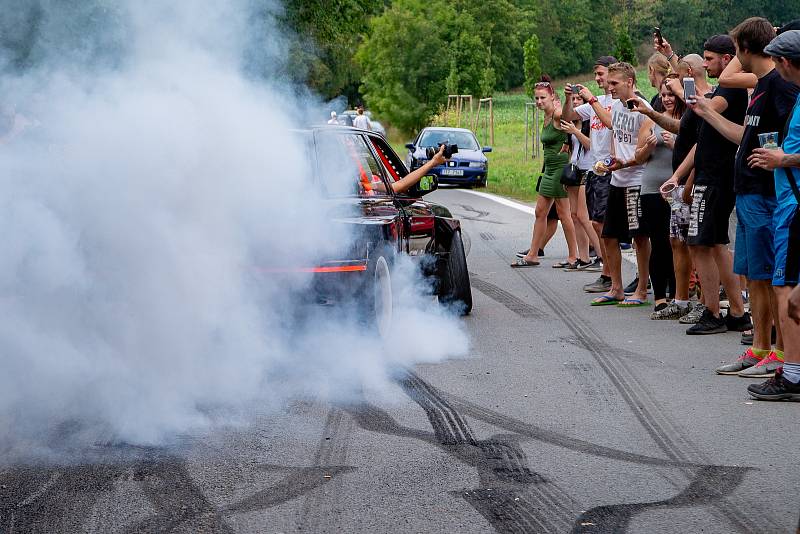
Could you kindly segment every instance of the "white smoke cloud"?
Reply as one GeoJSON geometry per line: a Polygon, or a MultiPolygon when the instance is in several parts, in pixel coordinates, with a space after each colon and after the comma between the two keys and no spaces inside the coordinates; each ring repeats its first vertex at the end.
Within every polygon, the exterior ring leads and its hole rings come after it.
{"type": "Polygon", "coordinates": [[[78,14],[43,1],[31,55],[35,65],[12,70],[13,58],[3,58],[2,96],[29,122],[20,133],[0,144],[0,224],[4,236],[0,270],[0,460],[48,451],[54,430],[66,422],[88,430],[85,435],[142,444],[168,443],[175,435],[213,426],[215,409],[243,417],[254,406],[276,406],[291,395],[306,393],[334,397],[365,381],[379,385],[393,365],[435,360],[466,352],[466,339],[456,322],[411,288],[418,283],[414,270],[401,261],[393,276],[396,286],[403,289],[402,306],[395,314],[395,327],[385,341],[360,327],[349,315],[317,310],[313,327],[298,328],[291,320],[296,293],[308,280],[271,277],[254,269],[261,261],[279,265],[306,264],[352,238],[325,216],[326,202],[310,182],[311,169],[304,144],[287,132],[302,125],[313,106],[276,81],[248,76],[247,61],[259,54],[260,66],[280,71],[285,42],[267,20],[254,26],[252,5],[243,1],[130,1],[112,11],[102,8],[102,31],[90,25],[79,30],[97,34],[96,46],[60,47],[68,39],[59,33],[75,25],[78,14]]]}

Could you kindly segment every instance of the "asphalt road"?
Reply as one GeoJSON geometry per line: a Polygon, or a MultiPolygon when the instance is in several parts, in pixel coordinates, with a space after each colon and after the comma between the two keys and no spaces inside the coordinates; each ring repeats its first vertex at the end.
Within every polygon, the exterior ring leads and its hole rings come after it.
{"type": "MultiPolygon", "coordinates": [[[[547,247],[548,257],[539,269],[511,270],[507,265],[530,238],[531,215],[480,196],[460,190],[441,190],[430,196],[460,216],[470,239],[469,265],[474,288],[475,310],[465,321],[473,345],[470,358],[420,366],[398,374],[393,391],[369,392],[350,403],[332,406],[313,399],[297,399],[281,411],[262,414],[248,428],[223,432],[188,442],[181,450],[118,448],[92,463],[75,466],[0,466],[0,532],[499,532],[788,533],[796,530],[800,511],[800,458],[797,454],[800,431],[800,404],[753,402],[746,393],[747,380],[714,375],[713,367],[740,354],[739,333],[700,337],[686,336],[676,322],[649,321],[649,309],[591,308],[580,287],[598,275],[550,269],[549,263],[562,260],[566,245],[558,238],[547,247]]],[[[628,280],[634,266],[626,262],[628,280]]]]}

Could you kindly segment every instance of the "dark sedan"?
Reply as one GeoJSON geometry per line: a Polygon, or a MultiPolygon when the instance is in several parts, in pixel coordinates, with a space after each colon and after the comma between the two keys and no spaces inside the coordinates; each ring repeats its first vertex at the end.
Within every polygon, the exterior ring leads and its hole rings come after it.
{"type": "Polygon", "coordinates": [[[436,177],[427,177],[405,194],[394,193],[391,184],[408,174],[407,167],[381,135],[347,127],[327,126],[301,131],[313,159],[314,177],[327,200],[330,211],[325,215],[334,224],[345,224],[350,229],[346,246],[334,254],[319,258],[315,264],[292,269],[312,274],[316,278],[312,285],[317,301],[323,303],[353,302],[383,335],[391,328],[393,299],[391,278],[394,264],[400,255],[406,255],[416,262],[424,275],[434,278],[432,286],[441,302],[453,306],[460,314],[468,314],[472,308],[472,298],[460,223],[446,207],[423,200],[422,196],[436,188],[436,177]]]}
{"type": "Polygon", "coordinates": [[[406,162],[410,169],[414,169],[422,165],[427,161],[426,148],[431,147],[435,148],[441,143],[454,144],[458,146],[458,152],[443,166],[435,168],[433,172],[437,175],[439,183],[471,185],[485,188],[488,178],[488,160],[485,154],[492,151],[491,147],[481,147],[474,133],[468,129],[444,127],[429,127],[423,129],[418,135],[415,141],[406,145],[408,152],[406,162]]]}

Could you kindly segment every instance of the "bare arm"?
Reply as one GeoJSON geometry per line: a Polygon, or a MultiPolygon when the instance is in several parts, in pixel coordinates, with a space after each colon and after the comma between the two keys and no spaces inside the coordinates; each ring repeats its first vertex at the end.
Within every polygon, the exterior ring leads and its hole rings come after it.
{"type": "Polygon", "coordinates": [[[569,134],[574,136],[584,148],[586,151],[590,150],[591,144],[589,137],[583,134],[578,126],[572,122],[566,121],[562,119],[560,123],[560,129],[565,132],[569,134]]]}
{"type": "Polygon", "coordinates": [[[580,118],[575,111],[572,100],[572,93],[569,88],[565,88],[564,95],[565,93],[565,102],[562,108],[562,119],[569,121],[579,120],[580,118]]]}
{"type": "Polygon", "coordinates": [[[426,163],[417,169],[411,172],[399,180],[391,183],[392,190],[396,193],[403,193],[412,187],[431,171],[433,168],[442,164],[446,161],[443,154],[444,152],[444,146],[442,146],[434,157],[426,163]]]}
{"type": "Polygon", "coordinates": [[[664,113],[660,113],[645,105],[642,101],[635,99],[634,109],[649,118],[648,122],[657,124],[665,130],[677,134],[680,128],[680,120],[672,117],[664,113]]]}
{"type": "Polygon", "coordinates": [[[654,134],[653,130],[654,126],[654,122],[650,119],[645,119],[642,124],[639,131],[636,151],[635,152],[635,161],[639,164],[643,163],[650,158],[658,143],[658,140],[654,134]]]}
{"type": "Polygon", "coordinates": [[[756,148],[748,158],[748,164],[752,167],[756,167],[771,171],[777,168],[800,167],[800,154],[785,154],[782,148],[770,149],[756,148]]]}
{"type": "Polygon", "coordinates": [[[755,87],[758,81],[757,76],[751,73],[744,72],[741,64],[737,57],[734,57],[718,78],[718,82],[721,87],[750,89],[755,87]]]}
{"type": "MultiPolygon", "coordinates": [[[[671,185],[677,186],[679,184],[681,177],[693,175],[696,149],[696,143],[689,152],[684,160],[675,171],[673,174],[661,187],[662,194],[666,193],[664,189],[671,185]]],[[[688,182],[687,183],[687,187],[689,187],[688,182]]]]}
{"type": "Polygon", "coordinates": [[[588,89],[582,86],[580,93],[581,97],[587,102],[592,102],[591,105],[597,116],[607,129],[613,129],[612,126],[611,115],[610,111],[606,110],[588,89]]]}
{"type": "Polygon", "coordinates": [[[728,140],[736,144],[740,144],[744,133],[744,125],[733,123],[722,116],[720,111],[717,108],[722,104],[718,101],[724,101],[725,108],[727,108],[727,102],[724,98],[717,96],[710,100],[702,96],[698,96],[694,101],[688,104],[696,113],[728,140]]]}

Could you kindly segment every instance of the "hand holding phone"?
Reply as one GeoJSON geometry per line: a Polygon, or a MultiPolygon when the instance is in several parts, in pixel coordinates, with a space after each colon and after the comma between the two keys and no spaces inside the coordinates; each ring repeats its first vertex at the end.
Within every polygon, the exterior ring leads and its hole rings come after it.
{"type": "Polygon", "coordinates": [[[654,27],[654,36],[659,47],[662,47],[664,43],[663,38],[663,36],[660,27],[654,27]]]}
{"type": "Polygon", "coordinates": [[[694,78],[687,77],[683,79],[684,101],[688,103],[693,103],[696,99],[696,88],[694,78]]]}

